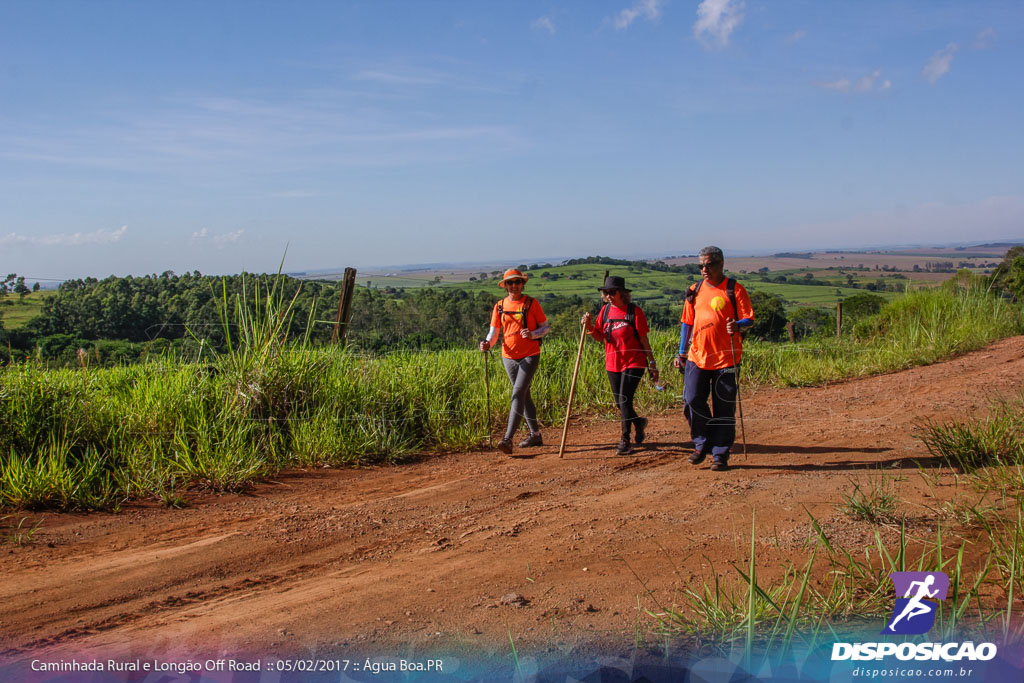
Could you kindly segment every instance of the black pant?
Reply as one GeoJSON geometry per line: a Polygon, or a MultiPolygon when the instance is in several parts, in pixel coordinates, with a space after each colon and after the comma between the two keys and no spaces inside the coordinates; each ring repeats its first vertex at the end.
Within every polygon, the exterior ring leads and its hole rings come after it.
{"type": "Polygon", "coordinates": [[[622,439],[628,440],[630,436],[630,425],[636,425],[639,420],[633,406],[635,393],[644,374],[646,368],[628,368],[621,372],[607,371],[613,394],[621,416],[621,431],[622,439]]]}

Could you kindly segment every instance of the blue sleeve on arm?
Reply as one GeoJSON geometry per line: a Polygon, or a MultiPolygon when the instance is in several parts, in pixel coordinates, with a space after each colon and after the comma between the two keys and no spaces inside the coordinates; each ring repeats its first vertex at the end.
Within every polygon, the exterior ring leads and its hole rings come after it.
{"type": "Polygon", "coordinates": [[[681,323],[680,341],[679,354],[680,356],[686,352],[686,348],[692,329],[692,325],[681,323]]]}
{"type": "Polygon", "coordinates": [[[753,324],[753,320],[750,318],[745,318],[735,321],[737,325],[741,327],[745,327],[749,326],[753,324]]]}

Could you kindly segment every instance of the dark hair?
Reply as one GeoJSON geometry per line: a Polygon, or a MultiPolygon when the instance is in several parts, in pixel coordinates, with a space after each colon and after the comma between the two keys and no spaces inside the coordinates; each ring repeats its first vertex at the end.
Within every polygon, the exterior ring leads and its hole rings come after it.
{"type": "Polygon", "coordinates": [[[631,291],[619,288],[610,288],[604,289],[601,291],[611,294],[617,291],[621,296],[623,303],[627,304],[631,303],[631,291]]]}

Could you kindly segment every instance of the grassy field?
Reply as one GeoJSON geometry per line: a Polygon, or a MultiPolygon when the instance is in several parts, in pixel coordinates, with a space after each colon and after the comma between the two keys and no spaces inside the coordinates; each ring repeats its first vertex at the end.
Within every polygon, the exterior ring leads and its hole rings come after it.
{"type": "Polygon", "coordinates": [[[38,315],[46,299],[54,294],[53,290],[28,293],[22,300],[16,295],[10,295],[0,300],[0,319],[6,329],[12,330],[22,328],[34,317],[38,315]]]}
{"type": "MultiPolygon", "coordinates": [[[[699,279],[698,275],[666,272],[644,267],[611,266],[600,264],[585,264],[573,266],[557,266],[529,271],[530,278],[525,291],[532,296],[540,298],[547,294],[582,297],[586,300],[599,300],[597,288],[602,284],[605,271],[626,278],[627,286],[633,290],[633,299],[638,303],[677,305],[681,308],[683,294],[688,287],[699,279]]],[[[841,299],[867,290],[847,286],[845,276],[835,275],[835,281],[826,286],[791,283],[762,282],[759,275],[727,271],[728,275],[735,278],[751,291],[761,291],[782,297],[788,306],[814,306],[831,308],[841,299]]],[[[438,287],[460,289],[475,293],[482,291],[499,296],[503,293],[497,286],[498,279],[446,283],[442,280],[438,287]]],[[[879,274],[855,277],[857,283],[877,282],[879,274]]],[[[804,271],[773,272],[771,276],[786,275],[801,279],[804,271]]],[[[878,292],[883,296],[891,299],[900,295],[896,292],[878,292]]],[[[888,279],[902,288],[908,281],[888,279]]]]}
{"type": "MultiPolygon", "coordinates": [[[[488,416],[482,394],[483,364],[479,351],[459,350],[362,357],[332,347],[315,349],[289,344],[280,335],[289,311],[269,308],[262,314],[241,310],[235,312],[241,334],[229,353],[199,366],[168,359],[107,369],[89,368],[53,370],[35,361],[0,367],[0,392],[5,406],[0,413],[0,507],[72,509],[114,508],[129,497],[157,496],[171,504],[185,488],[198,486],[222,490],[242,488],[252,479],[289,466],[312,464],[349,465],[402,458],[422,450],[441,451],[469,448],[486,440],[488,423],[501,424],[510,396],[498,363],[491,363],[492,411],[488,416]]],[[[826,338],[806,340],[799,345],[749,342],[744,359],[745,375],[752,383],[805,385],[909,367],[978,348],[992,340],[1024,331],[1020,309],[979,289],[960,291],[945,289],[919,291],[888,304],[878,316],[860,321],[842,340],[826,338]]],[[[541,422],[555,426],[562,421],[578,340],[558,337],[545,342],[543,364],[532,391],[541,422]]],[[[590,343],[574,401],[580,411],[610,411],[600,346],[590,343]]],[[[642,391],[638,395],[638,411],[649,412],[674,406],[677,391],[642,391]]],[[[662,367],[666,367],[678,344],[677,332],[653,332],[650,340],[662,367]]]]}

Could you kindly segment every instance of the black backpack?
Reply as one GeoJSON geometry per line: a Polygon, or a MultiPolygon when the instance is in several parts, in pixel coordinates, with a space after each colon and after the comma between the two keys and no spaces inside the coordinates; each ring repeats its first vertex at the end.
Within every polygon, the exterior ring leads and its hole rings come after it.
{"type": "Polygon", "coordinates": [[[636,325],[635,304],[631,302],[627,304],[627,312],[625,318],[615,319],[609,319],[608,314],[609,314],[610,304],[605,304],[602,308],[600,314],[601,327],[605,340],[605,344],[610,344],[610,331],[608,327],[609,322],[616,322],[625,321],[631,326],[639,346],[639,333],[636,325]]]}
{"type": "MultiPolygon", "coordinates": [[[[528,329],[528,315],[530,307],[534,300],[533,298],[527,295],[524,295],[525,301],[523,306],[520,310],[507,313],[509,316],[521,315],[522,323],[523,327],[528,329]]],[[[502,317],[506,314],[501,303],[505,300],[503,298],[498,304],[499,321],[503,321],[502,317]]],[[[532,340],[542,345],[544,338],[532,340]]]]}
{"type": "MultiPolygon", "coordinates": [[[[735,292],[736,280],[727,277],[726,284],[727,294],[732,305],[734,314],[734,320],[739,319],[739,316],[735,292]]],[[[704,280],[702,279],[688,289],[685,296],[685,300],[695,306],[697,295],[704,280]]],[[[739,328],[739,335],[744,336],[746,332],[746,328],[739,328]]]]}

